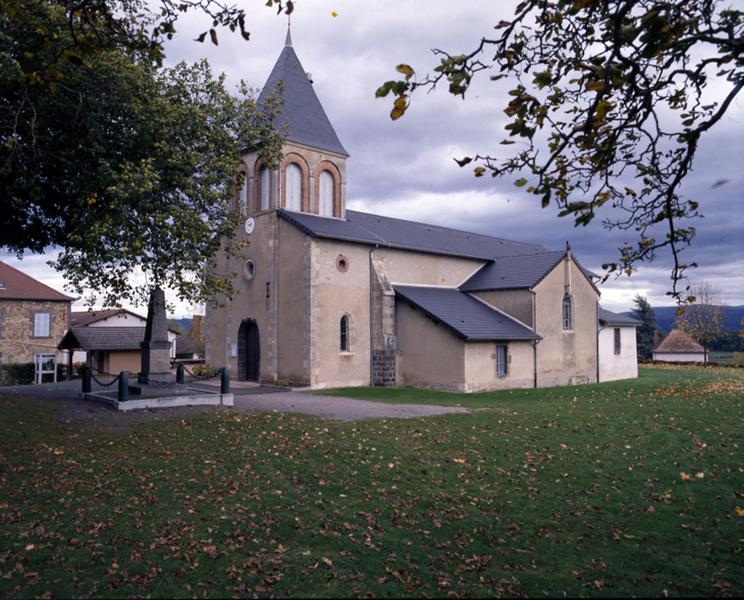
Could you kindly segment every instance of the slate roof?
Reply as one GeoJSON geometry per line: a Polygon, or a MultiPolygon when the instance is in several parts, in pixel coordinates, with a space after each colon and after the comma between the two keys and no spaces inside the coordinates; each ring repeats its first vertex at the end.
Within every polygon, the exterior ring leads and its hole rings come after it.
{"type": "Polygon", "coordinates": [[[628,316],[612,312],[604,309],[600,306],[598,312],[598,320],[602,326],[639,326],[643,323],[635,319],[628,316]]]}
{"type": "Polygon", "coordinates": [[[565,251],[557,252],[544,252],[536,254],[524,254],[497,258],[494,262],[485,265],[459,287],[463,291],[479,291],[505,289],[532,288],[536,285],[565,258],[565,251]]]}
{"type": "Polygon", "coordinates": [[[436,322],[448,328],[461,338],[468,341],[513,340],[533,340],[541,338],[534,331],[503,313],[492,308],[469,295],[453,288],[393,285],[397,297],[419,309],[436,322]]]}
{"type": "Polygon", "coordinates": [[[315,237],[341,240],[373,245],[487,260],[499,257],[520,254],[532,254],[549,251],[539,245],[522,243],[495,237],[423,223],[415,222],[350,210],[346,210],[346,219],[335,219],[306,213],[294,212],[278,209],[277,214],[307,234],[315,237]]]}
{"type": "Polygon", "coordinates": [[[29,300],[60,301],[69,302],[76,299],[61,293],[5,263],[0,260],[0,300],[29,300]]]}
{"type": "Polygon", "coordinates": [[[704,353],[705,349],[688,334],[680,329],[672,329],[667,335],[652,352],[685,353],[704,353]]]}
{"type": "Polygon", "coordinates": [[[280,114],[275,121],[276,127],[286,123],[288,129],[287,140],[315,148],[336,153],[344,156],[348,156],[326,114],[305,71],[292,47],[289,35],[286,44],[261,92],[258,102],[260,106],[279,83],[283,82],[281,97],[283,101],[280,114]]]}
{"type": "Polygon", "coordinates": [[[88,351],[114,351],[141,350],[140,343],[144,341],[145,327],[78,327],[72,326],[57,347],[60,349],[71,349],[78,348],[88,351]]]}

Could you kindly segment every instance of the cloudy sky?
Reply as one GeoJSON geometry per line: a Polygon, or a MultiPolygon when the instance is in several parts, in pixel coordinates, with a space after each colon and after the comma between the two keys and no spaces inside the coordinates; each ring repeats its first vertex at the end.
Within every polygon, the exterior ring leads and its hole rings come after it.
{"type": "MultiPolygon", "coordinates": [[[[405,117],[393,123],[388,116],[392,101],[374,99],[375,88],[388,79],[396,79],[395,65],[405,61],[422,74],[437,63],[430,50],[438,47],[456,54],[472,50],[482,36],[491,35],[493,24],[510,16],[512,1],[390,0],[298,0],[292,19],[292,42],[305,70],[312,73],[316,91],[350,157],[347,168],[347,208],[422,221],[561,248],[567,240],[586,267],[601,273],[601,263],[616,259],[617,249],[629,236],[605,231],[598,223],[576,230],[570,220],[557,218],[555,209],[541,209],[533,198],[518,191],[509,180],[473,177],[472,170],[459,168],[451,158],[495,150],[505,124],[503,88],[483,77],[474,85],[464,101],[441,90],[431,94],[418,93],[405,117]]],[[[730,305],[744,304],[744,221],[741,191],[744,187],[744,96],[735,100],[726,116],[701,144],[693,172],[688,179],[684,193],[699,201],[704,218],[697,223],[698,237],[684,258],[701,266],[692,273],[693,282],[707,281],[723,289],[730,305]]],[[[203,16],[189,15],[179,23],[177,37],[166,47],[169,64],[207,57],[215,70],[225,72],[231,87],[243,79],[256,88],[261,88],[284,44],[287,20],[258,0],[241,0],[249,13],[250,42],[237,35],[219,31],[219,47],[192,41],[209,23],[203,16]]],[[[628,310],[636,292],[648,296],[654,305],[672,304],[664,294],[670,289],[669,260],[661,256],[653,265],[645,266],[630,278],[612,279],[601,286],[603,306],[612,310],[628,310]]],[[[59,289],[65,282],[45,264],[49,257],[28,256],[22,261],[3,259],[59,289]]],[[[180,316],[190,314],[194,308],[178,304],[174,312],[180,316]]]]}

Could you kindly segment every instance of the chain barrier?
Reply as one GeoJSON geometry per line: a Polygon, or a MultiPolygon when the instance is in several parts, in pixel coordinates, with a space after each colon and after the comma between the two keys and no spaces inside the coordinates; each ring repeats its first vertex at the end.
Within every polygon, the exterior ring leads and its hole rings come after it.
{"type": "Polygon", "coordinates": [[[204,381],[215,378],[220,375],[221,375],[224,370],[224,367],[217,370],[213,373],[209,375],[205,375],[201,376],[200,375],[196,375],[192,372],[183,364],[184,371],[189,375],[194,378],[194,380],[200,381],[204,381]]]}
{"type": "Polygon", "coordinates": [[[96,378],[93,369],[90,369],[91,377],[93,381],[94,381],[99,385],[103,387],[110,387],[117,383],[121,376],[121,373],[115,375],[101,371],[98,371],[98,374],[115,378],[111,382],[105,383],[96,378]]]}

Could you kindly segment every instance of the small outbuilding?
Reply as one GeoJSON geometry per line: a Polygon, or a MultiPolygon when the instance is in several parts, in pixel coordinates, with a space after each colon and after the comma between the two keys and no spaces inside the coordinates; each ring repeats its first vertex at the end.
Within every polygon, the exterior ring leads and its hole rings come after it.
{"type": "Polygon", "coordinates": [[[636,327],[640,326],[641,322],[628,316],[612,312],[599,307],[598,312],[598,378],[600,382],[638,377],[636,335],[636,327]]]}
{"type": "Polygon", "coordinates": [[[145,332],[145,327],[96,327],[72,326],[59,344],[59,348],[72,352],[81,351],[85,353],[87,364],[97,373],[117,374],[122,371],[136,373],[140,371],[141,363],[141,344],[144,340],[145,332]]]}
{"type": "Polygon", "coordinates": [[[662,340],[659,344],[653,351],[653,360],[667,362],[697,362],[705,364],[708,359],[707,352],[703,346],[697,342],[687,333],[679,329],[672,329],[662,340]]]}

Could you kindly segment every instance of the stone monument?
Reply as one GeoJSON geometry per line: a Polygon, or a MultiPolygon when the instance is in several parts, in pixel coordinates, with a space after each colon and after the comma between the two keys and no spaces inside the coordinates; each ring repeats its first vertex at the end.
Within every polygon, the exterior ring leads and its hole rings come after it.
{"type": "Polygon", "coordinates": [[[168,332],[164,291],[157,287],[151,291],[149,302],[144,340],[141,344],[141,371],[138,377],[138,382],[143,384],[152,383],[173,383],[173,377],[170,371],[170,352],[171,344],[168,338],[168,332]]]}

